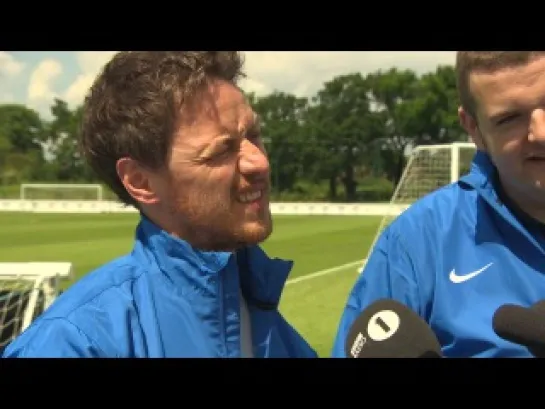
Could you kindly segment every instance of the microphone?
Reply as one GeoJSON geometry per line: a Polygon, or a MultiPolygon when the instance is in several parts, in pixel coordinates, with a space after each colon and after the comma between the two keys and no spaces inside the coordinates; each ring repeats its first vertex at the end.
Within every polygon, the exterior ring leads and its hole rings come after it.
{"type": "Polygon", "coordinates": [[[493,319],[493,328],[495,333],[500,337],[506,340],[526,347],[534,357],[539,358],[545,357],[545,301],[540,301],[529,308],[518,305],[510,304],[505,304],[499,307],[494,314],[493,319]]]}
{"type": "Polygon", "coordinates": [[[352,358],[438,358],[442,357],[440,344],[430,327],[413,311],[404,305],[394,300],[388,299],[382,299],[373,303],[358,316],[349,331],[345,345],[346,355],[352,358]]]}

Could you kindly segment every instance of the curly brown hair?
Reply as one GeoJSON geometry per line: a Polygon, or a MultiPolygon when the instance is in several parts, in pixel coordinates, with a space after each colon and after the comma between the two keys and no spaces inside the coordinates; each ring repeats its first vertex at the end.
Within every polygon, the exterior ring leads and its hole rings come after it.
{"type": "Polygon", "coordinates": [[[476,116],[476,102],[471,93],[469,82],[469,77],[472,72],[491,72],[505,68],[526,64],[536,58],[545,56],[545,52],[531,51],[458,51],[456,57],[456,71],[458,92],[461,104],[465,111],[475,118],[476,116]]]}
{"type": "Polygon", "coordinates": [[[164,166],[172,142],[172,138],[180,121],[183,105],[188,102],[200,87],[212,79],[219,79],[235,83],[242,75],[243,59],[239,52],[189,51],[134,51],[117,53],[105,66],[96,79],[84,101],[83,112],[80,135],[80,147],[87,162],[124,204],[138,206],[122,184],[116,170],[116,163],[120,158],[130,157],[149,169],[159,169],[164,166]]]}

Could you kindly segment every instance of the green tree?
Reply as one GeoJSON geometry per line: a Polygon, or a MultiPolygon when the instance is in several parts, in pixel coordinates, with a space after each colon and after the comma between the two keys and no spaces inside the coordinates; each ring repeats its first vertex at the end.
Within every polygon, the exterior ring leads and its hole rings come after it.
{"type": "Polygon", "coordinates": [[[267,96],[255,100],[254,108],[259,115],[261,121],[262,133],[266,141],[268,154],[270,159],[273,182],[273,187],[277,193],[292,190],[296,181],[301,175],[301,164],[299,160],[304,141],[301,129],[302,122],[308,103],[307,98],[300,98],[281,92],[275,92],[267,96]]]}
{"type": "Polygon", "coordinates": [[[325,83],[322,89],[316,95],[306,117],[306,131],[313,164],[311,171],[315,180],[327,179],[329,184],[328,199],[333,200],[338,200],[338,182],[343,185],[345,193],[345,200],[351,201],[356,199],[357,180],[356,175],[357,169],[365,165],[370,153],[369,142],[375,137],[377,128],[380,124],[370,110],[369,85],[359,72],[336,77],[325,83]]]}
{"type": "Polygon", "coordinates": [[[3,184],[10,184],[21,183],[22,181],[32,179],[39,175],[44,162],[42,144],[44,140],[43,123],[37,112],[23,105],[15,104],[0,105],[0,178],[3,184]]]}

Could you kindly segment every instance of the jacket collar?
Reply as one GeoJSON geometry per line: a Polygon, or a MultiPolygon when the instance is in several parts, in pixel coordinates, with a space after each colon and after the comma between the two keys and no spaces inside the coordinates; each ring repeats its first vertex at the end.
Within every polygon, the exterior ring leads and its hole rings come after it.
{"type": "Polygon", "coordinates": [[[136,231],[136,242],[133,253],[140,258],[144,257],[149,262],[157,264],[159,268],[175,286],[179,286],[182,293],[185,287],[191,287],[200,292],[204,292],[211,296],[219,296],[216,292],[216,287],[210,285],[210,278],[214,277],[223,281],[231,266],[238,266],[240,285],[248,303],[263,308],[276,308],[279,302],[283,288],[293,265],[293,261],[278,259],[272,259],[258,246],[251,246],[237,252],[218,252],[202,251],[191,246],[188,242],[174,237],[161,229],[142,213],[141,219],[136,231]]]}
{"type": "Polygon", "coordinates": [[[477,151],[473,159],[469,173],[460,178],[460,182],[467,184],[477,190],[489,199],[497,200],[497,196],[494,181],[495,181],[497,172],[495,166],[487,153],[477,150],[477,151]]]}

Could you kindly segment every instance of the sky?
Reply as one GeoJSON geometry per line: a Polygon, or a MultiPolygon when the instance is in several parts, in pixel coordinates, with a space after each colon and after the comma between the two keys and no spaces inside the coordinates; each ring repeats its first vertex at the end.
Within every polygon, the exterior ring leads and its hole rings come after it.
{"type": "MultiPolygon", "coordinates": [[[[454,64],[455,52],[451,51],[443,52],[380,52],[376,51],[344,52],[264,52],[244,52],[246,61],[245,70],[247,77],[240,84],[245,91],[254,92],[258,95],[264,95],[277,90],[300,96],[311,96],[319,90],[325,81],[331,80],[336,76],[360,71],[363,75],[379,70],[387,70],[393,67],[412,69],[419,74],[435,70],[438,65],[454,64]]],[[[81,51],[61,52],[0,52],[0,103],[19,103],[24,104],[38,111],[43,118],[50,119],[49,107],[55,97],[62,99],[72,107],[79,105],[100,69],[116,52],[81,51]]]]}

